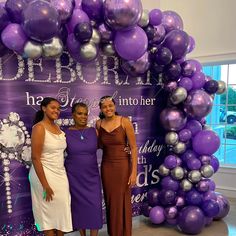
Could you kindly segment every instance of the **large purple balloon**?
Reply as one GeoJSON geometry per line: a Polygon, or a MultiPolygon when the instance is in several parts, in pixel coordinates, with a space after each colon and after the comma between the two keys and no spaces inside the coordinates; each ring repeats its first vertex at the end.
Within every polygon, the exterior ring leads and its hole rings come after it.
{"type": "Polygon", "coordinates": [[[182,111],[176,108],[167,108],[163,110],[160,115],[160,119],[161,123],[166,130],[177,131],[181,130],[185,125],[187,120],[187,119],[182,111]]]}
{"type": "Polygon", "coordinates": [[[189,42],[189,38],[187,33],[183,31],[179,30],[173,30],[167,34],[165,39],[163,43],[163,45],[167,47],[171,50],[173,57],[174,60],[176,60],[180,59],[186,55],[188,47],[189,42]]]}
{"type": "Polygon", "coordinates": [[[150,221],[155,224],[162,224],[160,223],[164,222],[165,218],[164,213],[164,209],[160,206],[156,206],[152,208],[149,215],[150,221]]]}
{"type": "Polygon", "coordinates": [[[71,17],[73,9],[73,2],[70,0],[50,0],[51,3],[54,8],[58,11],[61,22],[65,22],[71,17]]]}
{"type": "Polygon", "coordinates": [[[129,29],[135,26],[138,22],[142,14],[142,5],[141,0],[118,0],[120,1],[114,0],[105,0],[104,5],[104,17],[106,22],[112,29],[116,30],[129,29]]]}
{"type": "Polygon", "coordinates": [[[203,211],[207,217],[215,217],[219,214],[220,210],[219,204],[217,203],[218,202],[212,199],[210,199],[205,201],[204,201],[201,208],[202,208],[203,211]]]}
{"type": "Polygon", "coordinates": [[[142,57],[135,61],[131,60],[132,61],[128,61],[122,60],[121,63],[121,67],[125,73],[132,77],[135,77],[143,75],[149,68],[150,64],[149,53],[147,52],[146,51],[142,57]]]}
{"type": "Polygon", "coordinates": [[[119,31],[116,33],[114,42],[115,48],[117,52],[120,56],[121,57],[126,60],[136,60],[138,59],[146,52],[148,44],[148,40],[146,35],[144,31],[141,27],[137,26],[127,31],[119,31]]]}
{"type": "Polygon", "coordinates": [[[153,207],[159,204],[159,198],[158,200],[159,194],[159,190],[155,188],[150,190],[149,190],[147,194],[147,198],[149,205],[153,207]]]}
{"type": "Polygon", "coordinates": [[[90,20],[88,16],[83,10],[79,9],[75,9],[73,12],[71,17],[67,25],[67,28],[70,34],[71,33],[73,32],[76,25],[80,23],[84,23],[85,22],[90,23],[90,20]]]}
{"type": "Polygon", "coordinates": [[[178,218],[178,227],[183,233],[192,234],[197,234],[201,232],[205,224],[205,219],[204,215],[202,211],[199,207],[191,206],[187,206],[180,211],[178,218]]]}
{"type": "Polygon", "coordinates": [[[23,27],[28,37],[38,41],[47,41],[54,37],[59,31],[60,27],[60,22],[59,15],[57,11],[49,2],[42,0],[36,0],[30,3],[29,3],[25,10],[23,12],[23,27]]]}
{"type": "Polygon", "coordinates": [[[218,215],[213,218],[217,220],[218,220],[223,218],[228,215],[230,209],[230,205],[229,202],[226,197],[220,194],[218,196],[217,194],[217,198],[216,200],[218,204],[220,209],[218,214],[216,214],[218,215]]]}
{"type": "Polygon", "coordinates": [[[176,29],[181,30],[183,29],[183,22],[181,18],[176,12],[172,11],[165,11],[163,12],[162,23],[166,30],[168,32],[176,29]]]}
{"type": "Polygon", "coordinates": [[[184,103],[184,109],[186,113],[190,116],[194,118],[200,119],[206,116],[210,113],[212,108],[213,102],[212,98],[205,92],[202,90],[193,90],[195,91],[191,91],[188,96],[184,103]]]}
{"type": "Polygon", "coordinates": [[[8,48],[20,54],[23,53],[24,47],[27,41],[27,37],[24,32],[20,24],[13,23],[11,24],[10,24],[2,31],[1,38],[4,45],[8,48]]]}
{"type": "Polygon", "coordinates": [[[5,5],[5,9],[6,9],[11,20],[11,22],[15,23],[19,23],[19,25],[22,21],[22,11],[26,8],[27,4],[28,3],[24,0],[7,0],[6,4],[5,5]]]}
{"type": "Polygon", "coordinates": [[[193,138],[192,145],[194,151],[200,155],[211,155],[216,152],[220,145],[220,140],[217,134],[214,132],[210,130],[204,130],[202,131],[201,131],[193,138]]]}
{"type": "Polygon", "coordinates": [[[103,0],[82,0],[82,9],[86,12],[90,19],[92,19],[96,21],[101,21],[103,17],[103,0]]]}
{"type": "Polygon", "coordinates": [[[8,16],[7,12],[4,8],[0,6],[0,32],[6,27],[9,22],[10,24],[10,20],[8,16]]]}

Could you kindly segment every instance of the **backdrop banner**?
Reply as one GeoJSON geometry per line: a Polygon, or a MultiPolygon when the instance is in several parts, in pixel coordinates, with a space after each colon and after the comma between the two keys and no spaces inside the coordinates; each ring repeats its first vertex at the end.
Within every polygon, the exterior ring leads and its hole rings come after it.
{"type": "MultiPolygon", "coordinates": [[[[165,151],[164,140],[164,131],[159,123],[159,114],[167,103],[166,95],[158,78],[151,78],[149,71],[143,77],[131,78],[124,74],[119,67],[119,61],[117,57],[109,57],[101,55],[92,63],[84,65],[75,62],[66,51],[60,58],[53,60],[41,59],[37,60],[25,59],[18,55],[10,52],[0,59],[0,186],[0,235],[37,235],[35,230],[31,204],[30,186],[28,179],[28,174],[31,163],[31,156],[30,137],[32,124],[35,112],[39,109],[40,103],[44,97],[49,96],[57,98],[61,104],[61,115],[58,124],[64,128],[72,124],[71,113],[71,106],[76,102],[85,102],[89,108],[89,124],[93,126],[98,118],[99,110],[98,104],[101,96],[110,95],[115,99],[118,113],[129,118],[133,124],[137,140],[138,150],[138,168],[137,185],[132,191],[133,215],[139,215],[148,189],[157,186],[159,181],[157,169],[163,161],[165,151]]],[[[98,150],[98,162],[101,162],[101,151],[98,150]]]]}

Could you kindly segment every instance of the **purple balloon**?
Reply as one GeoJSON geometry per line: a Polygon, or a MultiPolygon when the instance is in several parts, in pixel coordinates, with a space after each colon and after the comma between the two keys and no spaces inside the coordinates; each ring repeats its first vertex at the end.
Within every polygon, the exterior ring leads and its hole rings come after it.
{"type": "Polygon", "coordinates": [[[177,191],[179,187],[179,182],[173,179],[169,176],[164,177],[161,181],[161,185],[163,189],[168,190],[177,191]]]}
{"type": "Polygon", "coordinates": [[[149,206],[148,202],[144,202],[142,205],[141,209],[141,213],[146,217],[149,217],[150,213],[150,212],[152,208],[153,207],[149,206]]]}
{"type": "Polygon", "coordinates": [[[176,207],[180,208],[184,206],[185,206],[185,198],[181,196],[177,196],[176,199],[176,204],[175,202],[176,207]]]}
{"type": "Polygon", "coordinates": [[[87,22],[83,22],[78,24],[74,27],[74,33],[75,37],[80,43],[84,43],[89,41],[91,39],[93,31],[91,24],[87,22]]]}
{"type": "Polygon", "coordinates": [[[167,47],[171,50],[173,57],[174,60],[176,60],[180,59],[186,55],[187,51],[188,44],[189,42],[189,38],[187,33],[183,31],[179,30],[173,30],[166,35],[163,45],[167,47]]]}
{"type": "MultiPolygon", "coordinates": [[[[217,196],[215,192],[211,190],[208,191],[203,194],[203,201],[210,200],[211,199],[216,200],[217,198],[217,196]]],[[[209,186],[210,182],[208,180],[208,186],[211,187],[209,186]]]]}
{"type": "Polygon", "coordinates": [[[202,230],[205,224],[205,219],[204,214],[200,208],[199,207],[191,206],[187,206],[180,211],[178,218],[178,227],[183,233],[192,234],[199,234],[202,230]]]}
{"type": "Polygon", "coordinates": [[[213,94],[217,92],[218,88],[218,82],[214,80],[210,80],[206,82],[205,81],[204,87],[205,91],[210,94],[213,94]]]}
{"type": "Polygon", "coordinates": [[[51,3],[54,8],[58,11],[61,22],[65,22],[71,17],[73,10],[73,2],[70,0],[50,0],[51,3]]]}
{"type": "Polygon", "coordinates": [[[213,168],[214,169],[214,173],[216,173],[218,171],[220,164],[219,165],[219,160],[214,156],[212,156],[210,162],[210,164],[213,168]]]}
{"type": "Polygon", "coordinates": [[[178,86],[176,81],[171,81],[165,84],[164,85],[164,89],[167,91],[171,92],[175,90],[178,86]]]}
{"type": "Polygon", "coordinates": [[[155,59],[157,60],[155,60],[157,64],[162,65],[166,65],[170,63],[172,59],[172,55],[171,51],[167,48],[166,47],[162,47],[158,49],[156,53],[156,57],[155,59]]]}
{"type": "Polygon", "coordinates": [[[220,194],[218,195],[217,196],[217,200],[216,200],[219,206],[219,213],[213,218],[216,220],[222,219],[223,218],[228,215],[230,209],[230,205],[229,202],[226,197],[220,194]]]}
{"type": "Polygon", "coordinates": [[[174,131],[178,131],[182,129],[185,126],[187,119],[182,111],[177,109],[177,108],[172,107],[174,108],[167,108],[162,111],[160,115],[160,119],[161,123],[166,130],[174,131]]]}
{"type": "Polygon", "coordinates": [[[136,60],[142,56],[147,51],[148,41],[147,37],[144,31],[141,27],[137,26],[127,31],[118,31],[115,36],[114,45],[116,50],[120,57],[121,57],[126,60],[136,60]]]}
{"type": "Polygon", "coordinates": [[[118,0],[106,0],[104,3],[104,15],[105,21],[111,28],[115,30],[130,29],[136,25],[141,17],[143,9],[142,10],[142,5],[141,0],[119,0],[119,2],[116,1],[118,0]]]}
{"type": "Polygon", "coordinates": [[[201,180],[197,183],[196,188],[199,192],[208,192],[209,190],[209,183],[208,179],[204,179],[202,180],[201,180]]]}
{"type": "Polygon", "coordinates": [[[189,40],[188,51],[187,49],[188,53],[189,53],[193,51],[195,47],[195,41],[193,37],[191,36],[189,36],[189,40]]]}
{"type": "Polygon", "coordinates": [[[216,152],[220,145],[220,140],[217,134],[214,132],[210,130],[204,130],[202,131],[201,131],[193,138],[192,145],[194,151],[200,155],[211,155],[216,152]]]}
{"type": "Polygon", "coordinates": [[[203,200],[202,195],[197,191],[193,189],[191,190],[190,191],[186,193],[186,199],[185,199],[187,204],[191,205],[195,205],[197,206],[201,205],[201,204],[203,200]]]}
{"type": "Polygon", "coordinates": [[[147,195],[147,199],[150,206],[153,207],[159,204],[159,199],[158,201],[159,194],[159,190],[155,188],[156,189],[152,189],[148,191],[147,195]]]}
{"type": "Polygon", "coordinates": [[[190,60],[188,60],[184,61],[181,65],[182,69],[182,75],[188,77],[192,77],[197,70],[196,63],[195,65],[194,61],[190,60]]]}
{"type": "Polygon", "coordinates": [[[22,54],[24,50],[24,47],[28,39],[23,30],[20,24],[13,23],[11,24],[10,24],[2,31],[1,38],[4,45],[8,48],[12,50],[18,52],[16,53],[22,54]]]}
{"type": "Polygon", "coordinates": [[[10,23],[10,19],[9,18],[6,10],[2,7],[0,7],[0,32],[10,23]]]}
{"type": "Polygon", "coordinates": [[[186,77],[182,77],[178,83],[179,85],[179,87],[183,87],[184,88],[188,91],[190,91],[192,89],[193,85],[192,80],[190,78],[186,77]]]}
{"type": "Polygon", "coordinates": [[[181,18],[176,12],[172,11],[165,11],[163,12],[162,23],[165,28],[167,32],[169,32],[173,30],[182,30],[183,28],[183,22],[181,18]]]}
{"type": "Polygon", "coordinates": [[[202,155],[200,156],[199,157],[200,162],[201,160],[202,165],[209,165],[211,161],[212,157],[207,155],[202,155]]]}
{"type": "Polygon", "coordinates": [[[23,27],[28,37],[29,37],[37,41],[47,41],[51,39],[56,35],[58,34],[60,27],[60,22],[59,15],[57,11],[49,2],[42,0],[35,0],[27,5],[26,9],[23,12],[23,27]]]}
{"type": "Polygon", "coordinates": [[[175,206],[169,206],[171,207],[166,207],[164,211],[165,218],[168,219],[175,219],[177,217],[178,211],[177,207],[175,206]]]}
{"type": "Polygon", "coordinates": [[[159,44],[164,40],[166,33],[166,31],[163,25],[157,25],[159,26],[154,26],[154,34],[151,40],[150,41],[151,44],[159,44]]]}
{"type": "Polygon", "coordinates": [[[74,6],[75,4],[74,9],[80,9],[82,4],[82,0],[74,0],[74,6]]]}
{"type": "Polygon", "coordinates": [[[184,103],[184,109],[186,113],[190,116],[194,118],[200,119],[206,116],[210,113],[212,108],[213,102],[212,98],[205,92],[202,90],[193,90],[195,91],[191,91],[188,96],[184,103]]]}
{"type": "Polygon", "coordinates": [[[128,61],[122,60],[121,63],[121,67],[126,74],[132,77],[135,77],[143,75],[148,70],[150,66],[150,62],[149,53],[147,52],[145,52],[143,56],[135,61],[131,60],[132,61],[128,61]]]}
{"type": "Polygon", "coordinates": [[[193,85],[193,89],[200,89],[204,87],[205,81],[205,77],[204,73],[201,72],[197,72],[193,75],[192,79],[193,85]]]}
{"type": "Polygon", "coordinates": [[[202,130],[202,126],[200,122],[196,120],[191,120],[187,122],[186,127],[186,128],[190,130],[192,134],[192,136],[195,136],[198,132],[202,130]]]}
{"type": "Polygon", "coordinates": [[[191,63],[195,64],[196,70],[197,72],[201,72],[202,70],[202,66],[200,62],[194,59],[191,59],[191,63]]]}
{"type": "Polygon", "coordinates": [[[161,10],[159,9],[154,9],[150,11],[149,16],[149,23],[154,26],[160,25],[161,24],[163,15],[161,10]]]}
{"type": "Polygon", "coordinates": [[[214,191],[216,187],[215,182],[213,180],[209,179],[209,189],[212,191],[214,191]]]}
{"type": "Polygon", "coordinates": [[[193,158],[197,158],[197,155],[194,151],[190,150],[186,150],[186,151],[181,157],[184,162],[187,163],[188,160],[193,158]]]}
{"type": "Polygon", "coordinates": [[[195,158],[190,158],[192,159],[187,160],[187,166],[189,170],[199,170],[201,166],[201,163],[199,159],[195,158]]]}
{"type": "Polygon", "coordinates": [[[205,201],[204,201],[201,208],[202,208],[202,209],[204,213],[207,217],[215,217],[219,214],[220,210],[219,204],[217,203],[218,202],[212,199],[210,199],[205,201]]]}
{"type": "Polygon", "coordinates": [[[176,192],[172,190],[162,189],[159,194],[159,199],[162,205],[166,206],[167,205],[173,205],[175,203],[176,193],[176,192]]]}
{"type": "Polygon", "coordinates": [[[109,27],[105,24],[103,23],[99,25],[98,29],[100,33],[101,37],[101,40],[104,42],[108,42],[113,40],[114,36],[114,34],[110,28],[109,30],[109,27]]]}
{"type": "Polygon", "coordinates": [[[172,62],[168,65],[167,65],[165,69],[166,69],[165,71],[166,77],[167,75],[168,80],[173,80],[177,81],[180,77],[181,73],[181,67],[179,63],[175,62],[172,62]]]}
{"type": "Polygon", "coordinates": [[[165,218],[164,213],[164,209],[160,206],[156,206],[152,208],[149,215],[150,221],[155,224],[162,224],[160,223],[164,222],[165,218]]]}
{"type": "Polygon", "coordinates": [[[182,142],[186,142],[190,140],[192,135],[191,131],[188,129],[184,129],[180,131],[178,135],[179,136],[179,140],[182,142]]]}
{"type": "Polygon", "coordinates": [[[86,12],[90,19],[92,19],[96,21],[101,21],[103,17],[103,0],[82,0],[82,9],[86,12]]]}
{"type": "Polygon", "coordinates": [[[177,165],[177,156],[173,155],[169,155],[165,157],[164,164],[166,168],[171,169],[175,168],[177,165]]]}
{"type": "Polygon", "coordinates": [[[76,59],[74,60],[79,61],[79,55],[80,49],[81,43],[80,45],[79,41],[77,41],[74,35],[75,34],[69,34],[67,40],[67,48],[73,59],[76,59]]]}
{"type": "Polygon", "coordinates": [[[84,23],[85,22],[90,23],[90,20],[88,16],[83,10],[79,9],[75,9],[73,12],[71,17],[67,25],[67,30],[68,28],[69,33],[73,33],[75,26],[80,23],[84,23]]]}
{"type": "Polygon", "coordinates": [[[5,5],[5,9],[6,9],[11,20],[11,22],[21,24],[22,20],[22,11],[26,8],[27,4],[28,3],[24,0],[7,0],[5,5]]]}

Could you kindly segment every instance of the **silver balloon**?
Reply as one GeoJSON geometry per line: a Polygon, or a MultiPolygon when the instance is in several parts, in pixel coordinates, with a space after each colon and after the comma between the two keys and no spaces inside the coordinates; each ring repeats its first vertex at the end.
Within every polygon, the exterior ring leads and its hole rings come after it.
{"type": "Polygon", "coordinates": [[[167,168],[162,164],[161,166],[160,164],[158,171],[161,176],[168,176],[170,172],[171,171],[167,168]]]}
{"type": "Polygon", "coordinates": [[[82,60],[83,61],[87,62],[91,61],[95,59],[97,55],[97,49],[94,43],[90,42],[88,43],[82,44],[80,50],[80,57],[82,60]]]}
{"type": "Polygon", "coordinates": [[[146,27],[149,23],[149,11],[147,10],[143,10],[142,13],[141,17],[138,23],[139,26],[142,27],[146,27]]]}
{"type": "Polygon", "coordinates": [[[97,30],[93,28],[92,36],[90,40],[91,41],[96,44],[99,44],[101,40],[101,38],[100,34],[97,30]]]}
{"type": "Polygon", "coordinates": [[[203,128],[203,130],[212,130],[212,127],[208,125],[204,125],[203,128]]]}
{"type": "Polygon", "coordinates": [[[113,44],[111,43],[107,44],[104,44],[102,48],[103,53],[107,56],[111,56],[115,55],[116,52],[113,44]]]}
{"type": "Polygon", "coordinates": [[[43,56],[47,58],[54,58],[58,57],[62,54],[63,50],[63,44],[61,40],[59,38],[55,37],[53,39],[48,42],[43,44],[43,56]]]}
{"type": "Polygon", "coordinates": [[[33,59],[37,59],[41,57],[42,53],[42,46],[40,44],[30,41],[29,41],[25,44],[24,49],[24,56],[26,56],[28,58],[33,59]]]}
{"type": "Polygon", "coordinates": [[[226,83],[223,81],[217,81],[218,83],[218,89],[216,93],[218,94],[222,94],[225,93],[226,89],[226,83]]]}
{"type": "Polygon", "coordinates": [[[204,178],[209,178],[214,174],[214,170],[212,166],[210,165],[205,165],[201,167],[201,172],[202,176],[206,177],[204,178]]]}
{"type": "Polygon", "coordinates": [[[182,167],[177,166],[176,168],[175,166],[175,168],[171,170],[171,175],[174,179],[179,180],[183,179],[184,175],[184,171],[182,167]]]}
{"type": "Polygon", "coordinates": [[[182,142],[178,142],[173,148],[173,151],[177,154],[181,154],[185,152],[186,148],[186,144],[182,142]]]}
{"type": "Polygon", "coordinates": [[[193,186],[191,182],[189,180],[185,179],[183,179],[180,184],[180,188],[181,187],[183,191],[190,191],[191,190],[193,186]]]}
{"type": "Polygon", "coordinates": [[[175,132],[168,132],[165,136],[165,143],[168,145],[176,145],[179,139],[178,136],[179,135],[175,132]]]}
{"type": "Polygon", "coordinates": [[[176,105],[184,101],[187,97],[187,93],[186,89],[182,87],[179,87],[175,89],[172,93],[170,97],[170,101],[174,104],[176,105]]]}
{"type": "Polygon", "coordinates": [[[188,179],[193,183],[197,183],[201,180],[202,176],[200,172],[197,170],[193,170],[189,172],[188,175],[188,179]]]}

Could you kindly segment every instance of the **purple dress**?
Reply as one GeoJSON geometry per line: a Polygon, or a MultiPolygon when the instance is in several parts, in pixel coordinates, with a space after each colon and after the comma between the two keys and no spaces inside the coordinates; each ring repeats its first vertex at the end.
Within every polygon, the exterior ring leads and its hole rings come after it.
{"type": "Polygon", "coordinates": [[[98,167],[96,154],[97,148],[97,137],[96,132],[94,128],[86,128],[83,130],[66,130],[67,151],[68,155],[65,161],[65,165],[68,177],[71,195],[71,201],[72,221],[74,230],[83,229],[98,229],[102,228],[102,206],[101,183],[98,167]]]}

